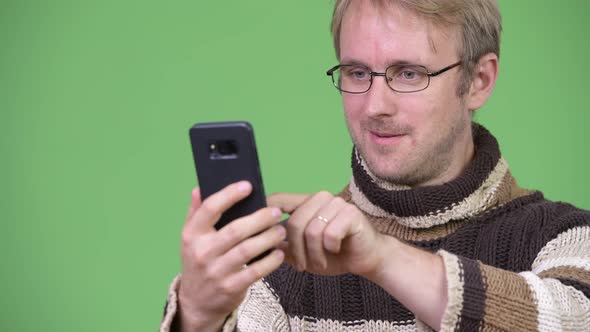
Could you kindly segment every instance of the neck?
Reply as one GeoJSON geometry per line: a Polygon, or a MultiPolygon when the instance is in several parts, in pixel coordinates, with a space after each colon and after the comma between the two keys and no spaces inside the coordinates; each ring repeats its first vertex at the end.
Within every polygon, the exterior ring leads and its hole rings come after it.
{"type": "Polygon", "coordinates": [[[473,130],[471,125],[467,125],[458,139],[453,148],[453,151],[450,156],[451,160],[447,168],[446,168],[437,176],[424,182],[411,186],[414,187],[418,187],[442,185],[443,184],[451,181],[457,178],[462,174],[473,159],[474,155],[474,151],[473,130]]]}
{"type": "Polygon", "coordinates": [[[387,179],[381,178],[372,172],[365,161],[359,154],[358,158],[364,170],[370,177],[375,184],[382,188],[389,190],[399,190],[442,185],[456,179],[465,172],[466,168],[472,163],[475,153],[474,135],[478,132],[479,125],[475,124],[469,124],[466,128],[459,136],[450,157],[451,159],[447,167],[443,169],[437,174],[431,178],[425,181],[411,184],[394,182],[387,179]]]}
{"type": "Polygon", "coordinates": [[[407,226],[420,228],[443,224],[452,219],[456,220],[469,215],[473,215],[481,213],[498,204],[504,200],[498,198],[498,194],[510,193],[511,189],[499,189],[512,187],[513,182],[506,163],[501,157],[497,141],[486,129],[477,124],[473,124],[473,133],[468,136],[473,137],[471,145],[466,144],[467,148],[461,151],[464,162],[458,164],[434,185],[424,185],[417,187],[402,186],[378,179],[372,174],[358,152],[354,149],[352,161],[353,178],[349,187],[353,201],[366,212],[374,216],[395,218],[399,221],[407,219],[407,226]]]}

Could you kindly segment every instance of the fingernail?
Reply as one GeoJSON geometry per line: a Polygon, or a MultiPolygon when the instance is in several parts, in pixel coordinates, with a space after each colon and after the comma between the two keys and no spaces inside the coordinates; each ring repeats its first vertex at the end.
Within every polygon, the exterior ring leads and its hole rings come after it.
{"type": "Polygon", "coordinates": [[[243,181],[239,183],[238,188],[240,191],[245,192],[249,191],[251,186],[249,182],[245,181],[243,181]]]}
{"type": "Polygon", "coordinates": [[[278,208],[273,208],[272,211],[272,215],[274,218],[278,218],[282,215],[282,211],[278,208]]]}
{"type": "Polygon", "coordinates": [[[277,257],[281,260],[283,260],[285,255],[283,251],[281,250],[277,250],[276,253],[275,253],[277,257]]]}

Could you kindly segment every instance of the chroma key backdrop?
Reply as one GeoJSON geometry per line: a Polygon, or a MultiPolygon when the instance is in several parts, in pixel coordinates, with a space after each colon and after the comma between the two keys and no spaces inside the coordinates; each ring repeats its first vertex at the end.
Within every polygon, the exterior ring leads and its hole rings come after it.
{"type": "MultiPolygon", "coordinates": [[[[333,0],[257,1],[54,0],[50,1],[4,0],[0,6],[0,171],[2,175],[0,196],[1,308],[0,331],[154,331],[159,326],[169,283],[180,270],[179,239],[192,189],[196,184],[187,129],[196,122],[246,120],[254,126],[266,192],[293,192],[340,191],[350,178],[351,145],[344,121],[340,98],[325,71],[336,64],[329,28],[333,0]]],[[[547,197],[590,209],[590,151],[589,62],[590,1],[500,0],[504,23],[499,79],[492,99],[474,118],[494,132],[512,171],[522,186],[542,190],[547,197]]]]}

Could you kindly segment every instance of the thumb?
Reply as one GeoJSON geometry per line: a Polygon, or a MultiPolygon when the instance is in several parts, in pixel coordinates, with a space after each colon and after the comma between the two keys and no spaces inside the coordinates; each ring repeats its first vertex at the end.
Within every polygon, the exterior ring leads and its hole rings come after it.
{"type": "Polygon", "coordinates": [[[267,197],[267,205],[270,206],[279,208],[285,213],[291,214],[294,210],[298,208],[301,204],[305,202],[310,195],[306,194],[300,194],[280,193],[276,193],[267,197]]]}

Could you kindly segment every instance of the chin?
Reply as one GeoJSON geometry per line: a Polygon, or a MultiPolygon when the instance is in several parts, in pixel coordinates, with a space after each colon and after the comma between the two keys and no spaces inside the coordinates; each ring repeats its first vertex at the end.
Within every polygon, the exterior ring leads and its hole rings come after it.
{"type": "Polygon", "coordinates": [[[395,170],[387,169],[388,170],[372,171],[372,172],[378,179],[384,181],[389,182],[393,184],[406,185],[405,180],[406,177],[402,174],[400,174],[399,170],[395,170]]]}
{"type": "Polygon", "coordinates": [[[376,156],[376,158],[366,159],[368,158],[363,157],[371,174],[379,180],[392,184],[402,186],[408,186],[412,187],[417,185],[423,181],[423,177],[416,173],[413,168],[410,159],[403,162],[391,157],[387,158],[384,156],[376,156]]]}
{"type": "Polygon", "coordinates": [[[364,158],[368,167],[370,172],[375,176],[380,179],[388,181],[391,179],[396,179],[400,178],[400,174],[401,170],[396,166],[397,162],[389,162],[390,159],[384,160],[387,156],[373,156],[370,158],[364,158]]]}

